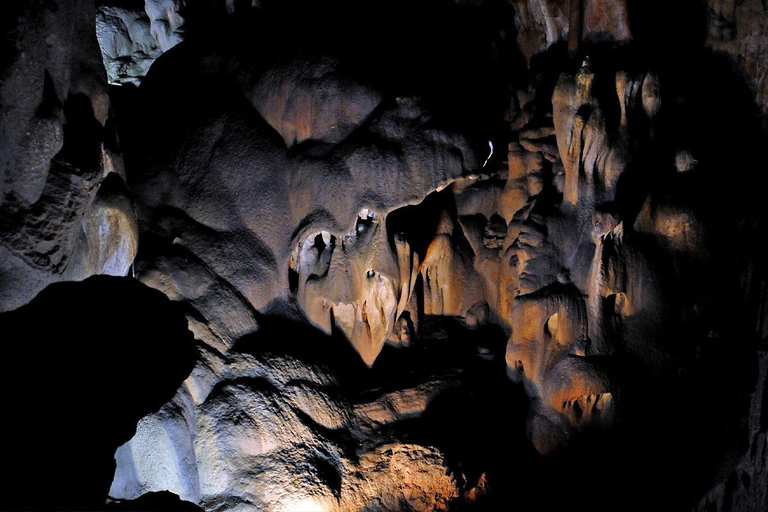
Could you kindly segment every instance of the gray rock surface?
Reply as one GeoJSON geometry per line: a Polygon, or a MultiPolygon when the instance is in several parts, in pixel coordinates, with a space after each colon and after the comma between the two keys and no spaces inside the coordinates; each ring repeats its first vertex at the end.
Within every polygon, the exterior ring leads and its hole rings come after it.
{"type": "Polygon", "coordinates": [[[26,303],[48,284],[62,280],[79,280],[94,274],[127,275],[137,249],[138,232],[134,214],[123,182],[125,178],[119,148],[115,142],[114,125],[109,122],[109,101],[106,82],[94,31],[95,9],[87,2],[52,2],[23,1],[4,6],[3,18],[10,27],[4,32],[2,81],[0,85],[0,225],[0,312],[13,309],[26,303]],[[102,183],[107,187],[100,194],[102,183]]]}
{"type": "Polygon", "coordinates": [[[227,358],[208,352],[174,399],[159,412],[140,420],[135,437],[116,451],[117,468],[110,492],[112,499],[133,499],[147,492],[169,491],[208,510],[286,509],[315,510],[362,510],[373,507],[379,510],[444,510],[459,493],[458,484],[450,474],[442,453],[434,447],[394,441],[387,443],[380,432],[424,413],[432,397],[457,384],[456,379],[441,379],[412,388],[397,389],[369,400],[354,399],[329,369],[292,356],[265,353],[252,354],[235,350],[227,358]]]}
{"type": "MultiPolygon", "coordinates": [[[[94,274],[129,275],[169,298],[196,338],[197,362],[171,401],[140,420],[131,440],[117,449],[109,505],[118,509],[150,503],[216,510],[302,511],[570,509],[683,510],[763,510],[765,503],[765,356],[759,341],[768,335],[765,249],[765,100],[762,88],[765,6],[760,1],[552,0],[357,3],[353,2],[112,0],[97,3],[26,0],[3,5],[0,69],[0,312],[19,308],[52,282],[84,279],[94,274]]],[[[75,322],[114,317],[87,307],[75,322]]],[[[15,405],[27,403],[20,377],[13,378],[15,405]]],[[[35,453],[73,455],[52,442],[35,453]]]]}
{"type": "Polygon", "coordinates": [[[132,2],[119,1],[98,3],[96,15],[96,32],[108,78],[110,84],[131,84],[138,85],[153,63],[164,51],[152,31],[151,21],[145,9],[143,0],[132,2]]]}
{"type": "MultiPolygon", "coordinates": [[[[157,248],[137,260],[137,278],[188,304],[197,312],[189,317],[197,334],[209,345],[223,351],[241,336],[258,327],[253,312],[278,311],[294,299],[312,323],[329,333],[335,327],[346,333],[367,364],[372,364],[385,341],[392,336],[401,278],[383,221],[391,210],[419,202],[425,195],[478,168],[478,141],[434,123],[415,97],[398,97],[379,105],[381,94],[352,75],[345,75],[326,59],[308,66],[304,60],[290,60],[283,69],[257,74],[257,68],[242,65],[236,76],[244,77],[240,88],[227,90],[227,102],[212,98],[209,110],[186,112],[182,123],[175,112],[184,106],[175,103],[162,80],[182,80],[170,59],[142,86],[145,94],[162,110],[148,111],[168,141],[149,153],[142,174],[134,178],[132,189],[147,236],[157,248]],[[287,107],[288,98],[300,98],[319,108],[298,109],[294,113],[317,112],[314,119],[296,118],[287,107]],[[275,86],[276,76],[286,86],[275,86]],[[292,272],[299,283],[289,283],[292,272]]],[[[205,57],[210,87],[229,87],[233,77],[222,73],[233,66],[225,54],[214,58],[189,52],[175,54],[185,72],[194,73],[205,57]]],[[[187,87],[187,94],[211,94],[187,87]]]]}
{"type": "Polygon", "coordinates": [[[110,85],[119,85],[130,84],[138,86],[156,59],[165,52],[184,40],[185,13],[187,9],[187,2],[183,0],[98,0],[96,10],[96,34],[110,85]]]}

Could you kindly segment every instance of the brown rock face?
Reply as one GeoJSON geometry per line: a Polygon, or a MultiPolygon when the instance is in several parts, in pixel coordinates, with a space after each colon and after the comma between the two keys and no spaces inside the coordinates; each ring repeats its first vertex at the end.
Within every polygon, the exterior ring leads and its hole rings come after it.
{"type": "MultiPolygon", "coordinates": [[[[659,116],[675,116],[675,106],[664,106],[664,81],[652,72],[632,74],[619,70],[607,76],[594,72],[591,61],[585,61],[576,72],[561,74],[552,95],[552,119],[559,156],[554,185],[563,196],[518,192],[525,182],[518,178],[513,184],[517,198],[504,206],[517,212],[506,217],[524,216],[509,233],[505,255],[510,263],[502,295],[511,333],[506,359],[511,377],[524,383],[529,396],[535,400],[528,428],[538,451],[548,452],[564,445],[575,433],[589,427],[602,428],[612,423],[612,415],[621,412],[620,388],[635,385],[613,374],[627,359],[644,366],[658,379],[672,378],[675,367],[691,364],[681,345],[702,343],[692,332],[723,321],[722,312],[706,307],[724,296],[731,285],[721,281],[707,290],[690,285],[695,268],[719,254],[715,233],[705,227],[704,209],[685,197],[691,190],[700,190],[711,177],[703,161],[697,161],[676,134],[661,132],[659,116]],[[667,167],[656,175],[662,190],[636,188],[651,165],[667,167]],[[666,152],[649,161],[637,156],[661,145],[679,149],[677,153],[666,152]],[[680,286],[687,292],[677,311],[670,303],[680,286]],[[680,339],[666,338],[675,331],[680,339]]],[[[510,178],[527,174],[524,163],[536,160],[525,155],[530,149],[549,154],[527,143],[510,150],[510,178]]],[[[525,129],[520,132],[521,141],[530,138],[525,129]]]]}
{"type": "Polygon", "coordinates": [[[309,140],[333,143],[341,142],[365,120],[381,101],[380,93],[360,83],[355,83],[338,68],[338,63],[325,59],[306,62],[296,61],[261,74],[251,90],[247,95],[261,115],[282,137],[288,147],[309,140]]]}
{"type": "Polygon", "coordinates": [[[518,33],[518,43],[523,54],[529,59],[538,53],[546,51],[550,46],[567,41],[571,51],[575,51],[582,41],[591,42],[609,41],[616,42],[626,42],[632,40],[628,5],[626,0],[512,0],[515,7],[515,22],[518,33]]]}

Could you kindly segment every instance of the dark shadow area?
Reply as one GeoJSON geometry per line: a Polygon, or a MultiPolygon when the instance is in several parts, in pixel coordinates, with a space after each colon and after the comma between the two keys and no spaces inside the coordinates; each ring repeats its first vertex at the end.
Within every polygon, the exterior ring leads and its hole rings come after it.
{"type": "Polygon", "coordinates": [[[220,26],[211,30],[211,12],[190,8],[186,29],[190,40],[199,39],[221,41],[221,45],[230,45],[253,61],[263,61],[265,44],[271,49],[269,59],[288,59],[297,56],[325,55],[339,58],[344,68],[394,96],[417,95],[424,98],[428,108],[465,130],[469,127],[484,131],[492,126],[497,130],[509,101],[509,84],[520,61],[516,47],[513,7],[502,1],[485,2],[477,6],[461,5],[445,0],[398,0],[381,4],[362,3],[349,0],[311,1],[261,1],[261,8],[239,11],[233,16],[221,17],[220,26]]]}
{"type": "Polygon", "coordinates": [[[401,234],[408,243],[412,251],[419,256],[419,261],[424,261],[429,246],[435,238],[441,218],[445,211],[453,221],[455,234],[460,234],[461,227],[456,220],[457,215],[455,201],[453,194],[450,189],[439,192],[434,192],[426,196],[421,203],[396,209],[388,214],[386,220],[386,229],[392,251],[395,252],[395,237],[401,234]],[[413,221],[418,218],[418,222],[413,221]]]}
{"type": "Polygon", "coordinates": [[[278,68],[295,71],[310,63],[333,60],[336,72],[351,83],[359,82],[381,92],[386,102],[402,96],[418,96],[435,124],[487,140],[491,139],[503,146],[508,128],[504,120],[514,85],[525,77],[525,63],[515,44],[514,8],[503,1],[485,2],[478,6],[460,5],[444,0],[398,0],[380,5],[346,0],[317,2],[294,0],[286,2],[261,2],[261,8],[241,9],[226,17],[209,2],[189,2],[186,10],[185,41],[160,56],[137,91],[134,87],[112,87],[111,95],[125,152],[130,185],[132,173],[141,171],[144,156],[162,153],[162,145],[170,145],[168,125],[182,126],[190,115],[198,116],[207,110],[230,109],[248,113],[253,108],[245,101],[243,85],[256,83],[265,71],[278,68]]]}
{"type": "Polygon", "coordinates": [[[510,508],[510,502],[517,507],[523,494],[511,489],[524,489],[526,480],[519,478],[531,469],[525,462],[532,460],[533,450],[526,438],[525,425],[529,401],[521,385],[512,384],[506,377],[504,354],[506,341],[502,332],[494,328],[484,328],[477,331],[464,331],[462,344],[474,348],[474,354],[466,353],[462,355],[460,386],[449,389],[437,396],[429,405],[422,418],[412,427],[411,442],[437,447],[445,454],[447,463],[464,492],[464,498],[456,503],[457,510],[474,510],[478,509],[499,510],[510,508]],[[509,491],[519,496],[510,501],[509,491]],[[478,357],[478,347],[487,357],[478,357]]]}
{"type": "Polygon", "coordinates": [[[148,493],[134,500],[125,500],[113,501],[106,506],[106,512],[202,512],[203,509],[192,503],[182,500],[176,495],[168,491],[148,493]]]}
{"type": "Polygon", "coordinates": [[[64,103],[63,110],[65,118],[63,129],[64,143],[62,149],[55,158],[63,161],[73,166],[73,171],[77,174],[88,172],[94,173],[100,166],[101,151],[100,144],[103,138],[103,127],[95,117],[91,98],[84,94],[71,94],[64,103]]]}
{"type": "Polygon", "coordinates": [[[296,321],[296,319],[277,316],[256,314],[259,331],[240,338],[231,349],[234,352],[247,353],[259,358],[268,358],[274,355],[292,357],[309,365],[324,368],[341,377],[364,371],[366,367],[350,343],[340,334],[328,335],[313,326],[296,321]]]}
{"type": "Polygon", "coordinates": [[[623,388],[621,414],[616,426],[610,430],[585,431],[574,437],[566,450],[546,457],[537,454],[526,440],[525,423],[528,401],[521,387],[513,385],[500,376],[497,369],[476,364],[477,371],[468,370],[460,387],[445,393],[433,401],[423,418],[411,426],[415,442],[438,446],[446,455],[456,474],[464,474],[470,490],[484,472],[484,492],[457,502],[455,510],[467,511],[584,512],[633,511],[677,512],[691,510],[715,479],[727,474],[736,456],[746,448],[745,418],[754,377],[755,361],[752,353],[717,354],[706,367],[699,368],[701,374],[679,383],[649,381],[647,370],[626,361],[619,362],[618,369],[630,385],[623,388]],[[714,380],[703,377],[715,373],[720,377],[714,380]]]}
{"type": "Polygon", "coordinates": [[[631,31],[634,41],[645,51],[657,57],[672,60],[676,60],[685,56],[688,52],[702,47],[705,40],[707,27],[706,12],[706,2],[699,0],[678,0],[671,2],[660,0],[628,0],[627,5],[631,31]]]}
{"type": "Polygon", "coordinates": [[[50,285],[30,303],[14,311],[0,315],[0,329],[3,339],[5,365],[1,377],[5,403],[2,436],[6,441],[3,458],[7,470],[0,508],[4,510],[103,510],[115,467],[114,452],[119,445],[130,439],[140,418],[156,410],[171,398],[192,369],[195,358],[195,343],[182,312],[162,294],[128,278],[98,276],[76,283],[67,282],[50,285]]]}

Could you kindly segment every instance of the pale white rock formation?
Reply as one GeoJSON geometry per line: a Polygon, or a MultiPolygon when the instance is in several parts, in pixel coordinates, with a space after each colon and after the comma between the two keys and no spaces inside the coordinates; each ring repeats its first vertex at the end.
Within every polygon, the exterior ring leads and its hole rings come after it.
{"type": "Polygon", "coordinates": [[[152,32],[152,23],[146,12],[143,0],[132,2],[100,2],[97,7],[96,22],[96,32],[108,78],[110,84],[119,85],[128,83],[138,85],[154,62],[165,50],[152,32]]]}
{"type": "Polygon", "coordinates": [[[336,379],[321,368],[291,357],[233,352],[219,364],[217,382],[209,381],[203,394],[189,394],[197,375],[195,371],[173,399],[158,412],[141,420],[134,438],[116,451],[117,469],[109,495],[116,499],[132,499],[148,492],[169,491],[208,510],[297,510],[356,511],[368,508],[398,512],[406,503],[412,511],[446,510],[459,493],[456,481],[448,472],[442,453],[433,447],[402,443],[380,444],[376,429],[423,414],[431,397],[446,387],[446,382],[433,382],[384,394],[372,402],[351,404],[336,379]]]}

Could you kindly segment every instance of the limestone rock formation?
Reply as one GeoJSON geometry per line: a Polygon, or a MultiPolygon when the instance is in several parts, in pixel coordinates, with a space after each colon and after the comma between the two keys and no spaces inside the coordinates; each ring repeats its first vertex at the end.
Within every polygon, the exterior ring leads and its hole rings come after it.
{"type": "Polygon", "coordinates": [[[765,101],[762,82],[765,6],[760,1],[482,0],[435,2],[101,0],[97,3],[26,0],[3,6],[0,59],[0,329],[13,362],[4,379],[10,394],[6,438],[21,439],[8,456],[15,471],[0,503],[2,509],[345,511],[564,510],[762,511],[766,505],[765,341],[768,331],[765,180],[765,101]],[[41,459],[59,477],[40,483],[41,459]]]}
{"type": "Polygon", "coordinates": [[[515,0],[515,23],[518,33],[518,43],[522,52],[528,59],[558,43],[573,40],[577,43],[582,40],[595,42],[602,41],[625,42],[632,39],[628,2],[624,0],[515,0]]]}
{"type": "Polygon", "coordinates": [[[0,312],[13,309],[26,303],[48,284],[63,280],[79,280],[95,274],[123,276],[128,273],[137,249],[138,231],[135,217],[124,183],[125,175],[113,120],[109,116],[109,101],[103,69],[93,28],[95,11],[87,2],[50,2],[24,1],[3,7],[4,24],[9,24],[3,44],[2,81],[0,85],[0,138],[2,194],[0,198],[0,312]]]}
{"type": "MultiPolygon", "coordinates": [[[[449,473],[442,453],[433,447],[397,442],[380,444],[378,432],[423,413],[431,397],[436,396],[446,384],[398,390],[366,402],[351,397],[328,370],[292,356],[238,352],[231,352],[228,361],[210,356],[207,365],[217,367],[212,380],[201,381],[196,370],[170,403],[156,414],[142,419],[132,440],[117,450],[117,471],[109,496],[122,499],[135,498],[149,491],[169,490],[187,501],[201,504],[206,510],[259,508],[265,510],[363,510],[370,507],[380,510],[445,510],[458,493],[457,484],[449,473]]],[[[311,341],[330,343],[329,339],[315,339],[311,341]]]]}
{"type": "MultiPolygon", "coordinates": [[[[110,84],[129,84],[138,85],[156,59],[161,55],[164,50],[156,36],[159,36],[156,26],[153,32],[152,21],[147,14],[144,1],[140,0],[135,2],[101,2],[97,5],[96,22],[96,32],[108,78],[110,84]]],[[[167,44],[166,37],[162,40],[167,44]]]]}
{"type": "MultiPolygon", "coordinates": [[[[336,328],[345,333],[367,364],[372,364],[386,339],[395,337],[396,305],[407,296],[401,296],[401,270],[410,282],[412,270],[397,268],[397,257],[390,248],[383,220],[391,210],[412,203],[477,166],[478,150],[466,136],[436,126],[415,98],[398,97],[375,109],[379,93],[369,92],[356,104],[357,93],[365,90],[352,76],[329,78],[336,88],[345,83],[344,99],[320,115],[318,122],[295,117],[279,103],[286,93],[281,87],[272,87],[276,74],[255,75],[255,67],[242,69],[242,89],[228,89],[226,102],[212,95],[207,111],[187,113],[180,123],[179,112],[186,107],[175,92],[146,81],[142,89],[159,108],[150,110],[159,133],[175,133],[171,142],[148,152],[143,174],[135,176],[132,188],[152,249],[139,256],[136,266],[138,278],[195,309],[190,321],[206,324],[195,332],[211,346],[226,350],[241,335],[256,328],[255,311],[266,312],[293,298],[312,323],[329,333],[336,328]],[[254,94],[260,98],[255,111],[247,100],[254,94]],[[354,118],[358,127],[352,126],[343,124],[354,118]],[[302,141],[293,152],[285,149],[302,141]]],[[[279,80],[297,79],[296,86],[311,104],[328,105],[325,78],[318,84],[295,73],[307,67],[305,62],[293,60],[292,71],[279,80]]],[[[221,77],[207,80],[204,87],[232,87],[227,54],[221,54],[216,65],[221,77]]],[[[202,57],[188,48],[183,67],[191,74],[202,57]]],[[[148,133],[140,144],[152,149],[154,134],[148,133]]],[[[163,76],[164,68],[158,66],[154,78],[156,84],[163,76]]],[[[207,94],[187,87],[189,95],[207,94]]]]}

